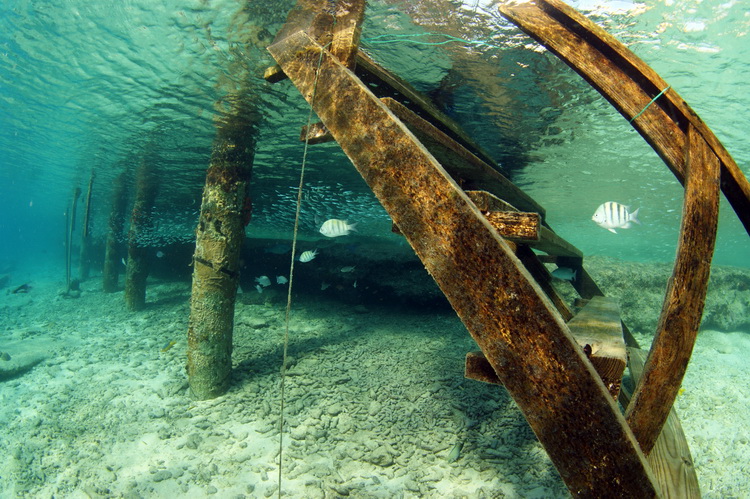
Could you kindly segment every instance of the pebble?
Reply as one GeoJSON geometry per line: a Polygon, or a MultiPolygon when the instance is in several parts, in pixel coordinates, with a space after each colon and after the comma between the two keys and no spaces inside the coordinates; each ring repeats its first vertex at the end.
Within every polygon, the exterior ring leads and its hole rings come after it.
{"type": "Polygon", "coordinates": [[[153,475],[152,480],[155,482],[159,482],[172,478],[172,474],[170,471],[166,470],[162,470],[157,472],[153,475]]]}

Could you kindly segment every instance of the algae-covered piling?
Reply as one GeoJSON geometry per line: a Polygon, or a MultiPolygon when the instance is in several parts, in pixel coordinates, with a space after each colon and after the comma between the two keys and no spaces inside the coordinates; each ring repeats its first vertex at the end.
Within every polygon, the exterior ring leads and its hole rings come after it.
{"type": "Polygon", "coordinates": [[[191,392],[194,398],[201,400],[216,397],[226,392],[230,382],[234,308],[239,275],[239,253],[244,234],[244,227],[249,220],[249,201],[247,194],[254,154],[257,114],[238,98],[232,112],[217,124],[217,132],[206,177],[196,235],[196,246],[193,261],[193,275],[190,318],[188,332],[188,360],[187,367],[191,392]]]}
{"type": "Polygon", "coordinates": [[[135,199],[131,217],[131,223],[128,238],[128,255],[125,288],[125,301],[129,310],[135,311],[145,308],[146,282],[149,271],[147,249],[143,244],[141,234],[151,226],[151,215],[158,189],[154,167],[148,159],[143,159],[136,173],[136,184],[135,199]]]}

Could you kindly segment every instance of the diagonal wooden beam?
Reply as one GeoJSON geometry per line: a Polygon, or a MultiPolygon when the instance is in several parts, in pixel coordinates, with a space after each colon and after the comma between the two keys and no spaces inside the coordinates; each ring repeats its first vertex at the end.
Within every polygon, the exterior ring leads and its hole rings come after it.
{"type": "Polygon", "coordinates": [[[524,414],[572,493],[583,497],[617,496],[646,498],[658,496],[651,471],[622,415],[593,368],[571,336],[563,320],[510,249],[466,195],[406,127],[353,73],[302,31],[271,45],[268,50],[312,107],[356,167],[432,275],[524,414]]]}
{"type": "Polygon", "coordinates": [[[636,129],[661,157],[680,182],[684,183],[686,166],[684,152],[689,126],[693,128],[701,135],[720,162],[722,191],[746,229],[750,234],[750,183],[718,139],[686,102],[650,67],[610,34],[560,0],[535,0],[521,3],[507,2],[499,6],[500,13],[565,62],[603,95],[636,129]]]}

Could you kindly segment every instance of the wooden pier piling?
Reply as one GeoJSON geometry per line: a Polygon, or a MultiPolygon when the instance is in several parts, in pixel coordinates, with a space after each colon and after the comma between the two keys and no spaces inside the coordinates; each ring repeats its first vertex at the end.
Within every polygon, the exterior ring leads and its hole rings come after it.
{"type": "Polygon", "coordinates": [[[120,260],[120,249],[122,245],[120,241],[124,226],[127,197],[126,178],[124,172],[116,177],[114,184],[114,189],[112,199],[112,204],[108,223],[109,229],[106,241],[104,262],[102,279],[103,291],[106,293],[111,293],[117,291],[119,273],[122,264],[120,260]]]}
{"type": "Polygon", "coordinates": [[[127,308],[132,311],[137,311],[145,308],[146,298],[146,282],[149,271],[149,266],[147,250],[143,243],[141,235],[151,226],[151,215],[158,189],[154,168],[148,159],[143,159],[136,173],[136,186],[134,206],[131,215],[131,223],[128,238],[128,254],[124,295],[127,308]]]}
{"type": "Polygon", "coordinates": [[[243,95],[234,99],[232,112],[217,123],[217,131],[207,172],[196,236],[196,245],[193,261],[193,276],[190,317],[188,331],[188,353],[187,368],[191,394],[195,399],[204,400],[219,396],[226,392],[230,383],[234,309],[239,276],[239,253],[245,234],[244,227],[249,222],[250,208],[248,189],[255,149],[257,115],[249,105],[250,97],[243,95]]]}

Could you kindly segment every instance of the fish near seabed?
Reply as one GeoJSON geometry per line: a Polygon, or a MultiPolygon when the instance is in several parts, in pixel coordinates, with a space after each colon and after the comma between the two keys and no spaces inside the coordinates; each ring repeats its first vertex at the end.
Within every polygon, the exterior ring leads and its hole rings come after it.
{"type": "Polygon", "coordinates": [[[551,272],[551,275],[556,278],[562,280],[571,281],[571,282],[575,280],[577,271],[571,268],[565,267],[560,267],[551,272]]]}
{"type": "Polygon", "coordinates": [[[317,249],[313,250],[308,250],[302,253],[299,257],[299,261],[302,263],[306,263],[314,259],[317,255],[318,254],[317,249]]]}
{"type": "Polygon", "coordinates": [[[338,219],[330,219],[323,223],[319,230],[320,233],[327,237],[336,237],[348,235],[351,231],[356,230],[356,224],[349,224],[347,221],[338,219]]]}
{"type": "Polygon", "coordinates": [[[613,233],[616,233],[615,229],[623,229],[630,228],[633,222],[640,225],[641,223],[637,218],[640,207],[631,213],[628,206],[623,205],[619,203],[610,201],[606,202],[599,206],[592,217],[592,220],[599,226],[608,230],[613,233]]]}
{"type": "Polygon", "coordinates": [[[271,282],[268,276],[262,275],[264,276],[257,277],[255,278],[255,282],[261,286],[266,287],[271,285],[271,282]]]}

